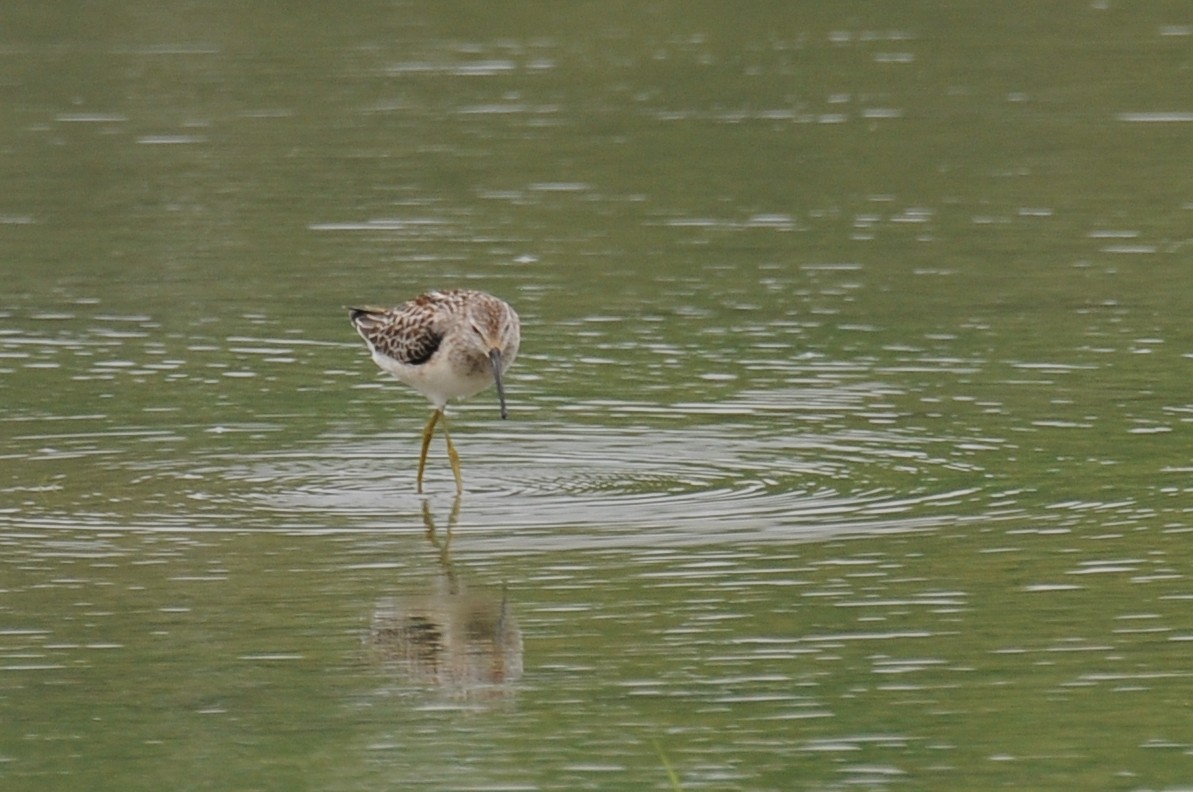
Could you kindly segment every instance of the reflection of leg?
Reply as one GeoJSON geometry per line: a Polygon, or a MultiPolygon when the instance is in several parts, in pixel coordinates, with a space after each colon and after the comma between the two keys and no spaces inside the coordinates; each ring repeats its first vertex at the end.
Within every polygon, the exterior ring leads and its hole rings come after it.
{"type": "Polygon", "coordinates": [[[423,431],[422,441],[417,476],[417,492],[422,493],[422,485],[428,451],[435,426],[441,417],[443,413],[442,409],[437,409],[432,414],[423,431]]]}
{"type": "Polygon", "coordinates": [[[452,523],[449,521],[445,543],[440,541],[437,535],[437,529],[431,512],[429,499],[424,499],[422,505],[422,514],[425,530],[425,535],[429,542],[439,551],[441,562],[447,562],[450,545],[452,523]]]}
{"type": "Polygon", "coordinates": [[[429,499],[424,498],[422,504],[422,517],[427,538],[434,544],[438,545],[435,538],[436,532],[436,528],[430,508],[429,499]]]}
{"type": "Polygon", "coordinates": [[[458,586],[455,580],[455,574],[451,565],[450,552],[450,547],[454,529],[458,523],[462,498],[458,492],[454,499],[448,519],[446,530],[441,542],[431,511],[429,499],[424,499],[422,505],[422,515],[426,537],[439,553],[439,560],[449,580],[451,593],[457,593],[458,586]]]}
{"type": "Polygon", "coordinates": [[[456,482],[457,486],[457,494],[462,493],[463,489],[463,483],[459,457],[448,432],[446,418],[444,415],[442,418],[442,429],[445,437],[449,459],[456,482]]]}

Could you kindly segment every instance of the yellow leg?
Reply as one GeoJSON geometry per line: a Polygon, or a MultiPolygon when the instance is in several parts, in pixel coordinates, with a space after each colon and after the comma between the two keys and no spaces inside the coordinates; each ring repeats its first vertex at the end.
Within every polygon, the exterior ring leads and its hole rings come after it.
{"type": "Polygon", "coordinates": [[[422,494],[422,485],[428,451],[435,425],[439,421],[443,414],[442,409],[438,409],[433,412],[431,417],[425,427],[423,432],[417,477],[417,492],[422,494]]]}
{"type": "Polygon", "coordinates": [[[463,492],[463,483],[460,462],[458,454],[448,432],[447,426],[446,417],[442,416],[441,424],[446,443],[449,460],[457,485],[457,495],[463,492]]]}

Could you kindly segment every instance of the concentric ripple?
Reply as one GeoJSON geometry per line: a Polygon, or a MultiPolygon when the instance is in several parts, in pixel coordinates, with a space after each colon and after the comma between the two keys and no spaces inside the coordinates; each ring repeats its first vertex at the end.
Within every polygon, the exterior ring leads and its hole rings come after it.
{"type": "Polygon", "coordinates": [[[431,458],[425,497],[414,493],[415,442],[411,437],[340,437],[329,440],[324,448],[266,454],[242,463],[230,461],[224,473],[229,482],[255,482],[254,488],[234,487],[228,505],[260,515],[270,513],[292,528],[381,528],[423,525],[423,503],[431,503],[445,520],[449,511],[459,515],[457,529],[521,532],[562,531],[573,536],[644,535],[705,540],[730,532],[810,537],[852,532],[911,530],[937,524],[958,508],[972,514],[980,470],[959,468],[912,442],[877,433],[810,434],[764,440],[748,436],[746,427],[620,431],[606,427],[554,427],[517,440],[492,432],[458,436],[467,490],[457,501],[445,459],[431,458]]]}

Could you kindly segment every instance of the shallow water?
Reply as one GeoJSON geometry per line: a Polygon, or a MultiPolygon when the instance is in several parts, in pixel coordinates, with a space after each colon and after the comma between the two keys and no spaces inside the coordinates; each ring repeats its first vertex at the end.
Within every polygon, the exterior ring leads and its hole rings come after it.
{"type": "Polygon", "coordinates": [[[1189,615],[1191,283],[1187,277],[1189,106],[1182,80],[1193,30],[1183,4],[1131,9],[1099,4],[956,9],[848,3],[728,14],[720,4],[571,7],[568,14],[463,3],[360,5],[346,12],[112,4],[65,15],[32,3],[0,10],[3,290],[0,300],[0,777],[4,788],[669,789],[668,766],[686,789],[1177,789],[1193,784],[1188,706],[1189,615]],[[451,410],[467,491],[460,497],[436,442],[424,497],[412,485],[426,403],[374,368],[340,306],[395,301],[446,284],[487,289],[513,302],[523,319],[523,350],[509,377],[510,421],[501,421],[491,392],[451,410]]]}

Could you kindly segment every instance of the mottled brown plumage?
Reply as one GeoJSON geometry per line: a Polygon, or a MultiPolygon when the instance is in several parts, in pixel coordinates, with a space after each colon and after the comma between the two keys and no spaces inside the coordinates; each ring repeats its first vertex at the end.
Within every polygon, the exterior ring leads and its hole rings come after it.
{"type": "Polygon", "coordinates": [[[434,309],[424,296],[399,307],[406,309],[399,312],[394,309],[368,307],[352,309],[351,320],[372,351],[386,356],[407,365],[419,365],[427,362],[439,347],[443,337],[442,331],[435,328],[434,309]]]}

